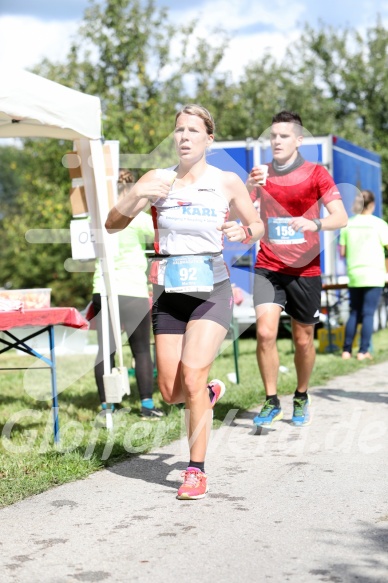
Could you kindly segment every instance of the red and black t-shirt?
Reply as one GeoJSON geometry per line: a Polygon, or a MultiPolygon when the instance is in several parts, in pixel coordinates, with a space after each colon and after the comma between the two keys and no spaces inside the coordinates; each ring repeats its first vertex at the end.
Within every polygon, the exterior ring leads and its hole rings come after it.
{"type": "Polygon", "coordinates": [[[309,219],[319,218],[321,205],[325,205],[334,200],[341,199],[340,193],[328,171],[323,167],[300,159],[300,165],[286,173],[277,173],[270,163],[266,186],[255,188],[251,193],[252,202],[260,198],[260,214],[266,229],[264,237],[260,240],[260,247],[255,266],[291,275],[313,276],[320,275],[320,243],[319,234],[315,232],[296,233],[287,226],[288,218],[302,216],[309,219]]]}

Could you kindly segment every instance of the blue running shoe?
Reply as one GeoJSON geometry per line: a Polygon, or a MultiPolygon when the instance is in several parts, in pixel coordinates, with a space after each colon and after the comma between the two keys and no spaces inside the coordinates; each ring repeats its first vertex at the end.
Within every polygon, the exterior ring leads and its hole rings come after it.
{"type": "Polygon", "coordinates": [[[267,399],[264,404],[259,414],[253,419],[253,423],[257,426],[271,426],[273,422],[281,420],[283,417],[283,413],[280,407],[275,405],[271,400],[267,399]]]}
{"type": "Polygon", "coordinates": [[[293,402],[293,416],[291,421],[294,426],[308,426],[311,422],[311,418],[309,408],[310,403],[311,405],[311,399],[309,394],[307,399],[299,399],[294,397],[293,402]]]}

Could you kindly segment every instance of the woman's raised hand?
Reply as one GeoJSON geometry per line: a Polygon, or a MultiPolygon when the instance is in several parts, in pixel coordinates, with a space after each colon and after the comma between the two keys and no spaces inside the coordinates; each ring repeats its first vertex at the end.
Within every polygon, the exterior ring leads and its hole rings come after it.
{"type": "Polygon", "coordinates": [[[163,178],[156,177],[145,181],[139,181],[136,185],[136,195],[138,199],[145,198],[153,201],[160,198],[162,199],[166,199],[170,191],[171,183],[167,180],[163,178]]]}

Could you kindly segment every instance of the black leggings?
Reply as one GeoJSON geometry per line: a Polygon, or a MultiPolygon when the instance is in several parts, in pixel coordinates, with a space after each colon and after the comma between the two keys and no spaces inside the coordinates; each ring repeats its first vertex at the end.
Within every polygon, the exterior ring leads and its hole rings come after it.
{"type": "MultiPolygon", "coordinates": [[[[141,399],[151,398],[153,387],[153,365],[151,357],[150,344],[150,338],[151,322],[149,301],[148,298],[141,298],[125,296],[118,296],[121,323],[127,335],[132,354],[135,361],[135,374],[138,388],[141,399]]],[[[101,402],[105,402],[105,394],[103,382],[104,367],[103,356],[103,341],[101,315],[101,299],[100,294],[93,294],[92,300],[94,311],[98,342],[98,351],[94,369],[96,382],[101,402]]],[[[110,365],[112,369],[115,365],[115,344],[113,331],[109,320],[109,340],[111,349],[110,360],[110,365]]]]}

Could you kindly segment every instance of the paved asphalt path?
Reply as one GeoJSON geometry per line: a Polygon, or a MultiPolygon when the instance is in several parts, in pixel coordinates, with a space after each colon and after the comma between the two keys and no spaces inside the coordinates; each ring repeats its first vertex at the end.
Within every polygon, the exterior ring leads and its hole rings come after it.
{"type": "Polygon", "coordinates": [[[205,499],[197,501],[177,501],[175,495],[187,457],[186,439],[96,473],[84,480],[64,485],[0,510],[0,583],[154,582],[191,583],[255,581],[272,583],[295,582],[301,583],[330,582],[384,583],[388,581],[388,482],[387,478],[388,442],[388,363],[366,367],[351,375],[335,378],[325,386],[311,388],[313,421],[309,427],[298,429],[289,424],[292,408],[291,396],[281,398],[286,419],[276,424],[276,430],[255,432],[252,424],[253,410],[237,417],[232,410],[224,426],[212,433],[207,464],[211,490],[205,499]]]}

